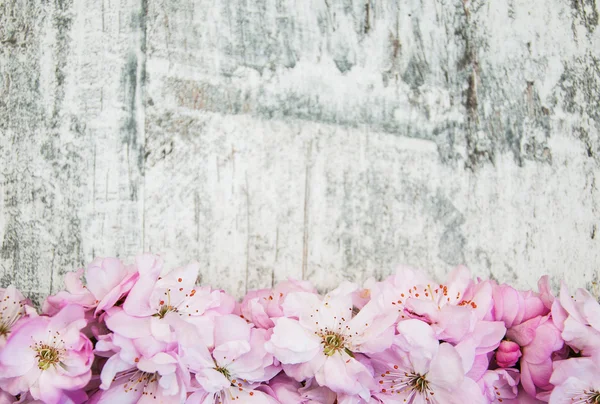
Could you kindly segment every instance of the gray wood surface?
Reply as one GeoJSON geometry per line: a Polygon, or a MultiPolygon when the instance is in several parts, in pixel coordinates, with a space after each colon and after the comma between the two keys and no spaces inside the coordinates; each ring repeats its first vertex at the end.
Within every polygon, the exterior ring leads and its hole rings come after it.
{"type": "Polygon", "coordinates": [[[465,263],[478,275],[531,288],[545,272],[573,285],[592,287],[597,280],[600,254],[600,195],[596,181],[600,159],[600,47],[599,8],[596,0],[179,0],[60,0],[52,1],[0,0],[0,284],[13,283],[39,300],[62,286],[62,275],[97,256],[116,255],[128,260],[141,250],[162,253],[171,267],[196,259],[202,264],[202,281],[240,296],[249,288],[264,287],[288,277],[310,279],[323,291],[346,279],[358,281],[391,273],[399,263],[422,267],[441,277],[456,264],[465,263]]]}

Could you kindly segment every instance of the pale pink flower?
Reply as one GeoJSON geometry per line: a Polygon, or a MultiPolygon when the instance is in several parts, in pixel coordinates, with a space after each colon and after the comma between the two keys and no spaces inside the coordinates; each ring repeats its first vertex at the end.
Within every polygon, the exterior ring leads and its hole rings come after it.
{"type": "Polygon", "coordinates": [[[485,403],[484,399],[480,389],[475,381],[465,376],[461,357],[456,349],[448,343],[439,343],[432,328],[427,324],[419,320],[411,319],[398,323],[398,334],[391,348],[382,353],[371,356],[376,375],[377,389],[373,394],[383,402],[393,403],[398,402],[412,404],[429,402],[450,403],[485,403]]]}
{"type": "Polygon", "coordinates": [[[86,267],[65,275],[65,290],[47,298],[43,305],[43,312],[52,315],[68,304],[77,304],[87,309],[95,309],[93,314],[97,315],[115,305],[119,299],[126,295],[135,283],[138,276],[135,266],[126,266],[116,258],[97,258],[86,267]],[[85,284],[81,281],[82,276],[85,280],[85,284]]]}
{"type": "Polygon", "coordinates": [[[136,357],[129,361],[124,359],[125,355],[121,354],[117,361],[111,363],[112,356],[108,361],[102,372],[103,383],[100,390],[90,398],[89,403],[125,404],[130,403],[181,403],[185,400],[189,383],[189,373],[182,364],[180,359],[175,352],[159,352],[151,357],[136,357]]]}
{"type": "MultiPolygon", "coordinates": [[[[168,403],[178,403],[183,400],[188,390],[190,377],[177,352],[178,343],[158,343],[152,338],[148,338],[146,330],[145,337],[131,338],[117,334],[102,335],[96,345],[96,352],[97,356],[108,358],[103,367],[100,377],[101,382],[100,389],[92,398],[91,402],[109,403],[113,402],[134,403],[138,400],[145,400],[152,401],[156,397],[168,403]]],[[[122,309],[114,307],[108,312],[122,309]]]]}
{"type": "Polygon", "coordinates": [[[428,279],[408,268],[403,268],[391,279],[383,283],[373,294],[384,297],[398,313],[398,320],[402,321],[411,318],[419,319],[431,325],[439,339],[456,344],[470,337],[469,345],[474,345],[478,354],[486,353],[496,348],[504,335],[506,329],[500,321],[492,321],[490,313],[492,309],[492,284],[488,282],[474,282],[468,269],[463,266],[459,266],[450,273],[447,284],[438,284],[428,279]]]}
{"type": "Polygon", "coordinates": [[[578,289],[573,296],[570,295],[565,284],[562,283],[560,293],[560,301],[555,303],[552,310],[553,316],[558,327],[562,331],[561,335],[567,344],[582,356],[586,356],[593,357],[600,360],[600,305],[596,299],[585,289],[578,289]]]}
{"type": "Polygon", "coordinates": [[[188,403],[219,404],[241,399],[241,402],[276,402],[262,391],[255,391],[261,382],[269,380],[281,370],[274,365],[273,356],[264,349],[268,331],[263,329],[257,329],[236,315],[223,315],[215,318],[214,339],[214,348],[209,351],[206,346],[196,343],[189,346],[182,346],[183,357],[190,370],[195,374],[195,380],[198,385],[197,391],[188,398],[188,403]]]}
{"type": "Polygon", "coordinates": [[[393,310],[397,310],[399,322],[413,317],[430,324],[438,339],[455,344],[463,359],[463,367],[467,373],[473,369],[470,375],[476,378],[483,370],[480,365],[487,357],[482,356],[497,348],[506,332],[503,322],[494,320],[491,314],[493,306],[491,282],[474,282],[468,269],[460,265],[450,273],[447,284],[435,283],[409,269],[404,269],[396,275],[392,282],[381,285],[375,294],[382,296],[390,303],[393,310]]]}
{"type": "Polygon", "coordinates": [[[2,349],[6,343],[6,341],[12,330],[14,329],[29,316],[36,316],[35,309],[31,306],[29,302],[14,286],[11,285],[6,288],[0,288],[0,349],[2,349]]]}
{"type": "Polygon", "coordinates": [[[515,369],[496,369],[496,370],[487,370],[478,382],[479,385],[489,403],[504,404],[517,404],[518,388],[520,376],[519,371],[515,369]]]}
{"type": "Polygon", "coordinates": [[[361,363],[354,358],[354,353],[369,353],[382,351],[391,345],[394,332],[393,325],[396,315],[385,310],[384,302],[379,298],[372,300],[354,316],[351,296],[357,287],[349,283],[345,283],[322,298],[309,293],[290,293],[283,306],[286,315],[293,318],[284,317],[276,319],[273,334],[266,347],[282,364],[286,373],[299,381],[314,377],[320,385],[325,386],[338,393],[358,394],[366,398],[370,396],[369,389],[372,382],[371,372],[361,363]]]}
{"type": "MultiPolygon", "coordinates": [[[[0,390],[0,404],[44,404],[44,401],[32,398],[30,393],[23,393],[16,397],[0,390]]],[[[86,402],[88,396],[82,391],[65,391],[63,396],[61,400],[61,404],[74,404],[86,402]]]]}
{"type": "Polygon", "coordinates": [[[282,305],[287,295],[292,292],[299,292],[316,293],[316,289],[307,281],[290,280],[278,283],[273,289],[264,289],[253,291],[249,291],[244,297],[239,307],[237,312],[241,317],[254,324],[256,327],[268,329],[274,327],[273,318],[278,318],[284,316],[282,305]]]}
{"type": "Polygon", "coordinates": [[[565,404],[582,403],[596,404],[600,402],[600,365],[597,360],[589,358],[572,358],[567,360],[558,361],[554,363],[554,369],[549,382],[555,386],[550,396],[549,404],[565,404]]]}
{"type": "Polygon", "coordinates": [[[29,391],[34,399],[39,399],[47,403],[56,403],[63,402],[69,391],[75,391],[83,388],[91,378],[90,368],[93,360],[92,343],[79,331],[86,325],[83,308],[76,305],[70,305],[65,307],[53,317],[40,316],[31,318],[22,323],[9,337],[5,347],[0,353],[0,388],[13,395],[29,391]]]}
{"type": "Polygon", "coordinates": [[[266,392],[277,400],[280,404],[335,404],[337,395],[326,387],[319,386],[313,379],[308,379],[303,385],[295,380],[289,377],[282,372],[269,381],[267,385],[260,386],[260,389],[266,392]]]}
{"type": "Polygon", "coordinates": [[[106,320],[107,327],[114,332],[130,338],[144,338],[150,336],[160,343],[195,341],[202,337],[209,346],[212,333],[212,317],[233,312],[235,305],[235,300],[221,291],[213,290],[207,287],[199,287],[195,285],[200,265],[194,263],[171,271],[161,278],[162,261],[158,256],[146,255],[136,258],[136,266],[140,275],[124,302],[122,310],[109,310],[106,320]]]}

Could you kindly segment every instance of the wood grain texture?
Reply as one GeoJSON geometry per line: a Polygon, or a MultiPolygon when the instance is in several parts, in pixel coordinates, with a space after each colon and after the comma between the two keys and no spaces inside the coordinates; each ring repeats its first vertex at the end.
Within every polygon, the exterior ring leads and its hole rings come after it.
{"type": "Polygon", "coordinates": [[[600,197],[596,182],[600,160],[600,48],[599,9],[596,0],[510,0],[505,2],[430,0],[180,0],[66,0],[51,2],[3,1],[0,12],[0,285],[14,284],[39,299],[61,287],[63,274],[98,256],[117,255],[128,260],[143,249],[163,254],[171,267],[196,259],[202,264],[201,282],[226,289],[235,295],[291,277],[310,279],[323,291],[346,279],[360,282],[371,276],[384,277],[402,263],[424,268],[442,278],[452,266],[465,262],[475,274],[531,288],[545,272],[574,286],[598,282],[600,197]]]}

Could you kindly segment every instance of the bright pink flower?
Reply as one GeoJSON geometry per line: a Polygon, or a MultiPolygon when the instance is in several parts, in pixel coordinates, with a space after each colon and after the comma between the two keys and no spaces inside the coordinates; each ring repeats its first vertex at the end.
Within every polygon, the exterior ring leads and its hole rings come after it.
{"type": "Polygon", "coordinates": [[[308,281],[299,281],[291,280],[278,283],[273,289],[264,289],[253,291],[249,291],[243,299],[236,314],[240,314],[243,318],[252,323],[259,328],[269,329],[275,327],[272,318],[278,318],[284,316],[282,305],[287,295],[292,292],[304,292],[317,294],[314,288],[308,281]]]}
{"type": "Polygon", "coordinates": [[[479,385],[489,403],[506,404],[518,403],[517,399],[520,374],[518,370],[514,369],[497,369],[495,370],[488,370],[478,382],[479,385]]]}
{"type": "Polygon", "coordinates": [[[29,300],[24,298],[24,296],[14,286],[10,285],[5,289],[0,287],[0,349],[3,348],[10,333],[14,329],[28,317],[36,315],[35,309],[30,304],[29,300]]]}
{"type": "Polygon", "coordinates": [[[43,304],[44,313],[53,314],[68,304],[77,304],[87,309],[95,309],[95,316],[116,304],[118,300],[125,296],[136,282],[138,275],[134,266],[126,266],[119,260],[115,258],[97,258],[84,269],[68,273],[65,277],[66,291],[62,291],[53,296],[49,296],[43,304]],[[81,280],[83,275],[85,279],[85,287],[81,280]]]}
{"type": "Polygon", "coordinates": [[[600,365],[597,361],[590,358],[572,358],[567,360],[558,361],[554,363],[554,369],[550,381],[555,387],[550,396],[549,403],[554,404],[588,403],[595,404],[600,402],[600,365]]]}
{"type": "Polygon", "coordinates": [[[320,386],[312,379],[307,380],[304,384],[304,386],[300,383],[289,377],[282,372],[269,381],[268,385],[259,387],[263,390],[267,392],[281,404],[335,404],[337,395],[328,388],[320,386]]]}
{"type": "Polygon", "coordinates": [[[399,322],[397,327],[398,333],[391,348],[381,353],[372,355],[372,361],[376,376],[377,386],[374,396],[386,403],[421,403],[430,402],[453,403],[484,403],[481,391],[475,381],[465,376],[462,360],[457,350],[451,345],[447,343],[439,343],[431,326],[419,320],[412,319],[399,322]]]}
{"type": "Polygon", "coordinates": [[[47,403],[55,403],[64,402],[67,392],[81,389],[89,382],[91,375],[90,368],[93,360],[92,343],[79,331],[86,325],[82,307],[75,305],[70,305],[65,307],[53,317],[40,316],[31,318],[22,323],[9,337],[4,348],[0,353],[0,387],[13,395],[29,391],[34,399],[39,399],[47,403]]]}
{"type": "Polygon", "coordinates": [[[195,379],[198,385],[197,391],[188,399],[189,403],[198,402],[206,404],[229,402],[228,399],[239,397],[248,399],[252,396],[254,401],[275,402],[261,391],[255,391],[261,382],[269,380],[281,370],[274,365],[273,356],[265,350],[265,343],[267,339],[267,330],[255,328],[239,317],[234,315],[223,315],[215,318],[214,339],[214,349],[209,351],[206,346],[197,343],[189,346],[182,346],[184,359],[189,368],[195,375],[195,379]]]}
{"type": "Polygon", "coordinates": [[[525,391],[532,397],[536,397],[541,393],[552,390],[553,387],[549,380],[552,373],[553,362],[556,358],[556,353],[562,350],[564,343],[560,335],[560,330],[556,327],[552,321],[551,316],[546,316],[542,317],[536,317],[510,329],[507,335],[509,338],[521,346],[522,356],[520,360],[521,378],[521,383],[525,391]]]}
{"type": "Polygon", "coordinates": [[[391,345],[394,332],[393,323],[397,314],[385,310],[384,302],[379,298],[372,300],[354,316],[351,296],[357,287],[349,283],[345,283],[321,299],[316,295],[305,293],[290,293],[283,304],[285,315],[299,319],[283,317],[275,320],[273,334],[266,347],[282,364],[286,373],[299,381],[314,377],[321,386],[325,386],[338,393],[359,394],[364,397],[370,397],[369,389],[372,379],[370,370],[354,358],[354,353],[369,353],[382,351],[391,345]]]}
{"type": "Polygon", "coordinates": [[[504,321],[506,327],[509,328],[522,323],[532,318],[548,314],[550,310],[545,306],[540,295],[532,291],[518,291],[510,286],[504,284],[502,285],[494,285],[493,290],[493,316],[494,320],[504,321]]]}
{"type": "Polygon", "coordinates": [[[519,359],[522,355],[520,347],[517,343],[507,340],[503,340],[500,344],[496,353],[496,361],[499,367],[504,368],[509,368],[515,365],[519,359]]]}

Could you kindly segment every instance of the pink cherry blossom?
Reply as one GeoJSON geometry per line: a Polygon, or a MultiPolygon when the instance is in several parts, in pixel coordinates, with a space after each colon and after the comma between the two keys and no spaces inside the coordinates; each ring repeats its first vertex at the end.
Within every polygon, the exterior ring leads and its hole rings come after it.
{"type": "Polygon", "coordinates": [[[439,339],[456,344],[470,337],[474,340],[468,343],[475,343],[477,354],[489,352],[497,347],[505,332],[505,326],[498,321],[494,321],[490,314],[493,305],[492,296],[492,284],[488,282],[473,282],[470,272],[465,266],[459,266],[452,271],[446,284],[440,284],[426,278],[409,268],[402,268],[393,278],[383,283],[373,294],[382,295],[398,313],[398,317],[400,321],[410,318],[416,318],[426,322],[431,325],[439,339]]]}
{"type": "Polygon", "coordinates": [[[493,319],[505,322],[505,327],[510,328],[538,316],[547,315],[550,311],[545,305],[540,295],[532,291],[518,291],[510,286],[504,284],[502,285],[494,285],[493,290],[493,319]]]}
{"type": "Polygon", "coordinates": [[[197,343],[190,346],[182,346],[184,360],[194,374],[198,389],[188,399],[187,403],[220,404],[241,399],[242,402],[275,403],[276,401],[261,391],[255,391],[261,382],[269,380],[281,370],[274,363],[273,356],[264,349],[268,331],[263,329],[257,329],[238,316],[232,315],[224,315],[215,318],[214,339],[214,348],[209,350],[206,346],[197,343]]]}
{"type": "Polygon", "coordinates": [[[281,404],[335,404],[337,395],[329,389],[318,385],[314,379],[309,379],[305,381],[304,386],[300,383],[289,377],[282,372],[269,381],[268,385],[262,386],[259,388],[267,392],[281,404]]]}
{"type": "Polygon", "coordinates": [[[5,288],[7,289],[0,288],[0,349],[2,349],[6,343],[6,341],[12,330],[14,329],[28,317],[36,315],[35,310],[19,291],[12,285],[5,288]]]}
{"type": "Polygon", "coordinates": [[[273,334],[266,347],[282,364],[286,373],[299,381],[314,377],[319,384],[339,393],[369,397],[369,388],[372,383],[371,371],[354,358],[354,353],[366,353],[381,352],[390,346],[394,332],[392,325],[396,317],[395,313],[384,310],[384,302],[380,298],[372,300],[355,315],[352,304],[352,295],[357,288],[353,284],[345,283],[321,299],[316,295],[304,293],[290,293],[283,306],[286,317],[276,319],[273,334]]]}
{"type": "Polygon", "coordinates": [[[63,402],[69,393],[83,388],[90,381],[93,356],[91,341],[79,331],[86,325],[83,308],[76,305],[67,305],[53,317],[41,316],[28,319],[19,326],[9,337],[4,348],[0,353],[0,388],[13,395],[30,392],[33,398],[49,403],[63,402]]]}
{"type": "Polygon", "coordinates": [[[175,404],[183,402],[187,395],[187,388],[189,384],[189,373],[182,364],[180,359],[174,352],[160,352],[151,357],[136,357],[129,364],[122,354],[116,362],[105,365],[102,376],[103,382],[101,389],[91,397],[89,403],[153,403],[158,402],[175,404]]]}
{"type": "Polygon", "coordinates": [[[596,299],[590,293],[584,289],[578,289],[573,296],[570,295],[567,288],[563,282],[560,292],[560,299],[553,307],[553,315],[558,328],[562,331],[561,335],[567,344],[582,356],[589,356],[600,360],[600,305],[596,299]]]}
{"type": "Polygon", "coordinates": [[[522,347],[522,356],[520,360],[521,378],[521,383],[524,389],[530,396],[535,397],[544,392],[552,390],[553,386],[550,382],[550,378],[552,371],[553,362],[556,358],[556,354],[562,350],[564,343],[560,335],[560,331],[553,323],[550,315],[542,317],[536,317],[512,328],[507,335],[514,341],[522,347]]]}
{"type": "Polygon", "coordinates": [[[392,308],[398,311],[400,322],[409,318],[418,319],[430,324],[438,339],[455,344],[463,359],[463,367],[467,373],[473,369],[471,376],[475,377],[485,370],[480,364],[487,358],[482,356],[497,348],[506,332],[503,322],[494,320],[491,314],[493,306],[491,282],[474,282],[468,269],[462,265],[452,271],[446,284],[435,283],[425,278],[426,284],[420,283],[408,284],[408,289],[398,289],[397,285],[407,286],[401,279],[418,280],[423,279],[411,270],[404,270],[396,275],[396,279],[392,282],[383,284],[377,292],[391,302],[392,308]]]}
{"type": "Polygon", "coordinates": [[[257,327],[268,329],[274,327],[274,323],[272,318],[278,318],[284,316],[282,305],[287,295],[292,292],[299,292],[316,293],[315,289],[309,282],[290,280],[278,283],[273,289],[264,289],[253,291],[249,291],[243,299],[239,307],[238,312],[242,317],[251,322],[257,327]]]}
{"type": "Polygon", "coordinates": [[[514,366],[522,355],[520,347],[517,343],[507,340],[503,340],[500,344],[496,353],[496,361],[499,367],[504,368],[508,368],[514,366]]]}
{"type": "Polygon", "coordinates": [[[140,275],[123,304],[123,310],[115,308],[109,310],[105,321],[109,329],[114,332],[130,338],[143,338],[152,337],[159,343],[172,343],[178,339],[182,342],[187,339],[193,341],[203,336],[209,345],[212,332],[212,317],[230,313],[234,310],[235,300],[221,291],[195,285],[199,270],[198,264],[194,263],[173,270],[161,278],[162,261],[158,256],[147,255],[136,258],[136,265],[140,275]]]}
{"type": "Polygon", "coordinates": [[[485,403],[484,399],[480,389],[475,381],[465,376],[461,357],[456,349],[452,345],[445,343],[440,344],[432,327],[420,320],[412,319],[399,322],[397,328],[399,333],[390,349],[372,356],[372,362],[376,373],[377,389],[373,394],[383,402],[420,403],[430,402],[453,403],[485,403]]]}
{"type": "Polygon", "coordinates": [[[68,304],[77,304],[87,309],[95,309],[95,314],[97,315],[115,305],[119,299],[126,295],[135,283],[138,276],[135,266],[126,266],[119,260],[115,258],[97,258],[84,269],[69,273],[65,277],[66,291],[62,291],[47,298],[43,305],[44,313],[53,314],[68,304]],[[85,286],[81,279],[83,275],[85,282],[85,286]]]}
{"type": "Polygon", "coordinates": [[[550,381],[555,387],[550,395],[549,404],[555,404],[589,403],[595,404],[600,402],[600,366],[598,361],[588,358],[573,358],[566,360],[558,361],[554,363],[554,369],[550,381]]]}
{"type": "Polygon", "coordinates": [[[497,369],[495,370],[487,370],[478,382],[478,383],[489,403],[504,404],[517,404],[518,388],[520,375],[517,369],[497,369]]]}

